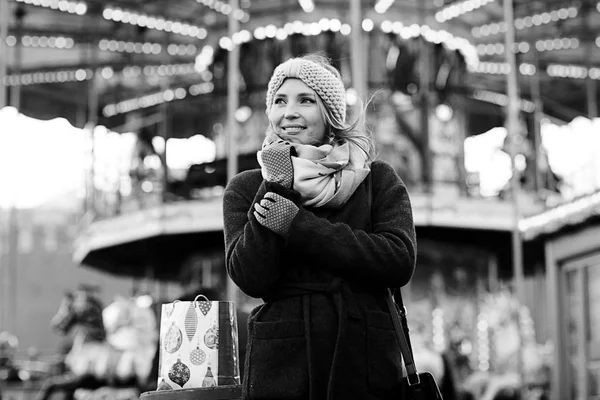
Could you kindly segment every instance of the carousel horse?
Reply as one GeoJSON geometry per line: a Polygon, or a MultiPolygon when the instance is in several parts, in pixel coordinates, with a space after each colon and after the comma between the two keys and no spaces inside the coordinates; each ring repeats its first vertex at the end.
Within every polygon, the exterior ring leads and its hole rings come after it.
{"type": "Polygon", "coordinates": [[[455,400],[459,397],[456,388],[456,377],[449,358],[446,353],[438,351],[433,344],[432,332],[428,320],[430,313],[427,309],[427,301],[418,301],[410,304],[409,308],[411,310],[408,314],[408,325],[410,329],[409,337],[415,363],[419,372],[430,372],[436,380],[444,400],[455,400]]]}
{"type": "Polygon", "coordinates": [[[508,291],[503,291],[498,293],[488,295],[482,303],[481,314],[488,326],[490,349],[489,370],[475,372],[464,381],[464,388],[476,398],[482,400],[515,399],[543,399],[549,382],[549,373],[552,360],[552,345],[537,344],[532,319],[527,308],[519,304],[518,300],[508,291]]]}
{"type": "Polygon", "coordinates": [[[58,311],[52,320],[51,325],[57,331],[65,335],[72,333],[72,345],[64,361],[68,371],[62,375],[50,378],[43,384],[35,400],[47,400],[54,391],[66,392],[67,399],[73,399],[78,389],[96,390],[105,386],[130,389],[138,387],[141,392],[148,387],[152,379],[151,374],[158,344],[158,329],[154,313],[148,304],[139,305],[141,298],[118,298],[105,309],[97,297],[88,290],[77,290],[65,294],[58,311]]]}
{"type": "Polygon", "coordinates": [[[431,348],[423,339],[423,335],[415,332],[412,329],[410,336],[414,359],[419,372],[429,371],[434,377],[439,387],[441,393],[444,400],[456,400],[458,395],[456,389],[455,377],[452,371],[451,363],[446,355],[431,348]]]}

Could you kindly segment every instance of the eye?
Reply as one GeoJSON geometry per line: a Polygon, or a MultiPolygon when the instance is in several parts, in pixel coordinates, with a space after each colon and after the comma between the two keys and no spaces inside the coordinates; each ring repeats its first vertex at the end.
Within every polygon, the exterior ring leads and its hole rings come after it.
{"type": "Polygon", "coordinates": [[[302,104],[303,103],[307,103],[312,104],[316,102],[315,99],[314,99],[310,97],[305,97],[301,99],[302,104]]]}
{"type": "Polygon", "coordinates": [[[284,104],[285,102],[283,98],[277,98],[274,100],[274,104],[284,104]]]}

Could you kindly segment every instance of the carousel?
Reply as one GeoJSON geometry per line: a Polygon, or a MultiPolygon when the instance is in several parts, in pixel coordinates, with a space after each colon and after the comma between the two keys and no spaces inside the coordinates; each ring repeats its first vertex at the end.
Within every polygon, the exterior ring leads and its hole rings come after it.
{"type": "MultiPolygon", "coordinates": [[[[413,326],[423,334],[422,350],[434,351],[430,367],[454,379],[457,396],[492,399],[502,394],[534,399],[548,396],[548,353],[543,304],[529,292],[546,281],[543,247],[536,241],[524,241],[518,220],[541,213],[561,196],[556,177],[541,146],[541,126],[544,121],[563,124],[578,116],[597,117],[600,44],[594,34],[600,24],[600,8],[589,0],[526,1],[454,0],[405,1],[271,0],[175,0],[167,7],[157,2],[134,1],[0,0],[0,53],[10,57],[0,57],[0,106],[13,105],[22,113],[44,119],[60,115],[85,131],[88,155],[85,208],[74,249],[74,261],[83,267],[154,282],[182,282],[192,274],[202,288],[218,290],[220,300],[233,301],[239,309],[248,310],[258,301],[242,294],[227,278],[224,267],[221,196],[226,183],[235,173],[258,166],[255,155],[266,127],[264,99],[266,86],[274,66],[292,56],[312,52],[326,54],[340,70],[349,88],[346,99],[351,110],[374,93],[367,120],[378,143],[380,156],[394,167],[410,189],[419,240],[419,269],[405,292],[413,326]],[[491,196],[482,190],[482,176],[465,168],[465,140],[483,136],[495,127],[507,127],[499,147],[510,160],[512,177],[491,196]],[[198,152],[209,152],[205,159],[184,158],[178,151],[206,138],[198,152]],[[119,148],[123,157],[102,158],[119,148]]],[[[174,396],[166,391],[151,396],[174,396]]],[[[72,293],[65,303],[81,294],[72,293]]]]}

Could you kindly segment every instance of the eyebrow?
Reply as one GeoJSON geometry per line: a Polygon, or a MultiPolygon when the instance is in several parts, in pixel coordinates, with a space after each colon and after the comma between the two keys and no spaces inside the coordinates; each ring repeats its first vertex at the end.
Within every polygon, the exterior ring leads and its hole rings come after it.
{"type": "MultiPolygon", "coordinates": [[[[297,97],[304,97],[309,96],[313,97],[316,95],[313,93],[307,92],[297,93],[297,97]]],[[[289,97],[285,94],[283,93],[279,93],[274,96],[276,97],[289,97]]]]}

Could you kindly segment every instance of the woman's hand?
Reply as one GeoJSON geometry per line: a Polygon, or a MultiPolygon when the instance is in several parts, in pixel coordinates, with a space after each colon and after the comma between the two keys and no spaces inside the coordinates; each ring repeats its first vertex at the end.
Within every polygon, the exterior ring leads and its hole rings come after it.
{"type": "Polygon", "coordinates": [[[267,192],[259,203],[255,203],[254,206],[255,211],[253,213],[259,223],[272,231],[284,237],[288,235],[292,223],[299,210],[297,206],[292,201],[272,192],[267,192]]]}
{"type": "Polygon", "coordinates": [[[267,173],[267,180],[271,182],[277,183],[287,188],[292,188],[294,173],[291,156],[295,154],[295,149],[290,143],[281,139],[279,139],[264,148],[261,153],[261,158],[263,165],[267,173]]]}

